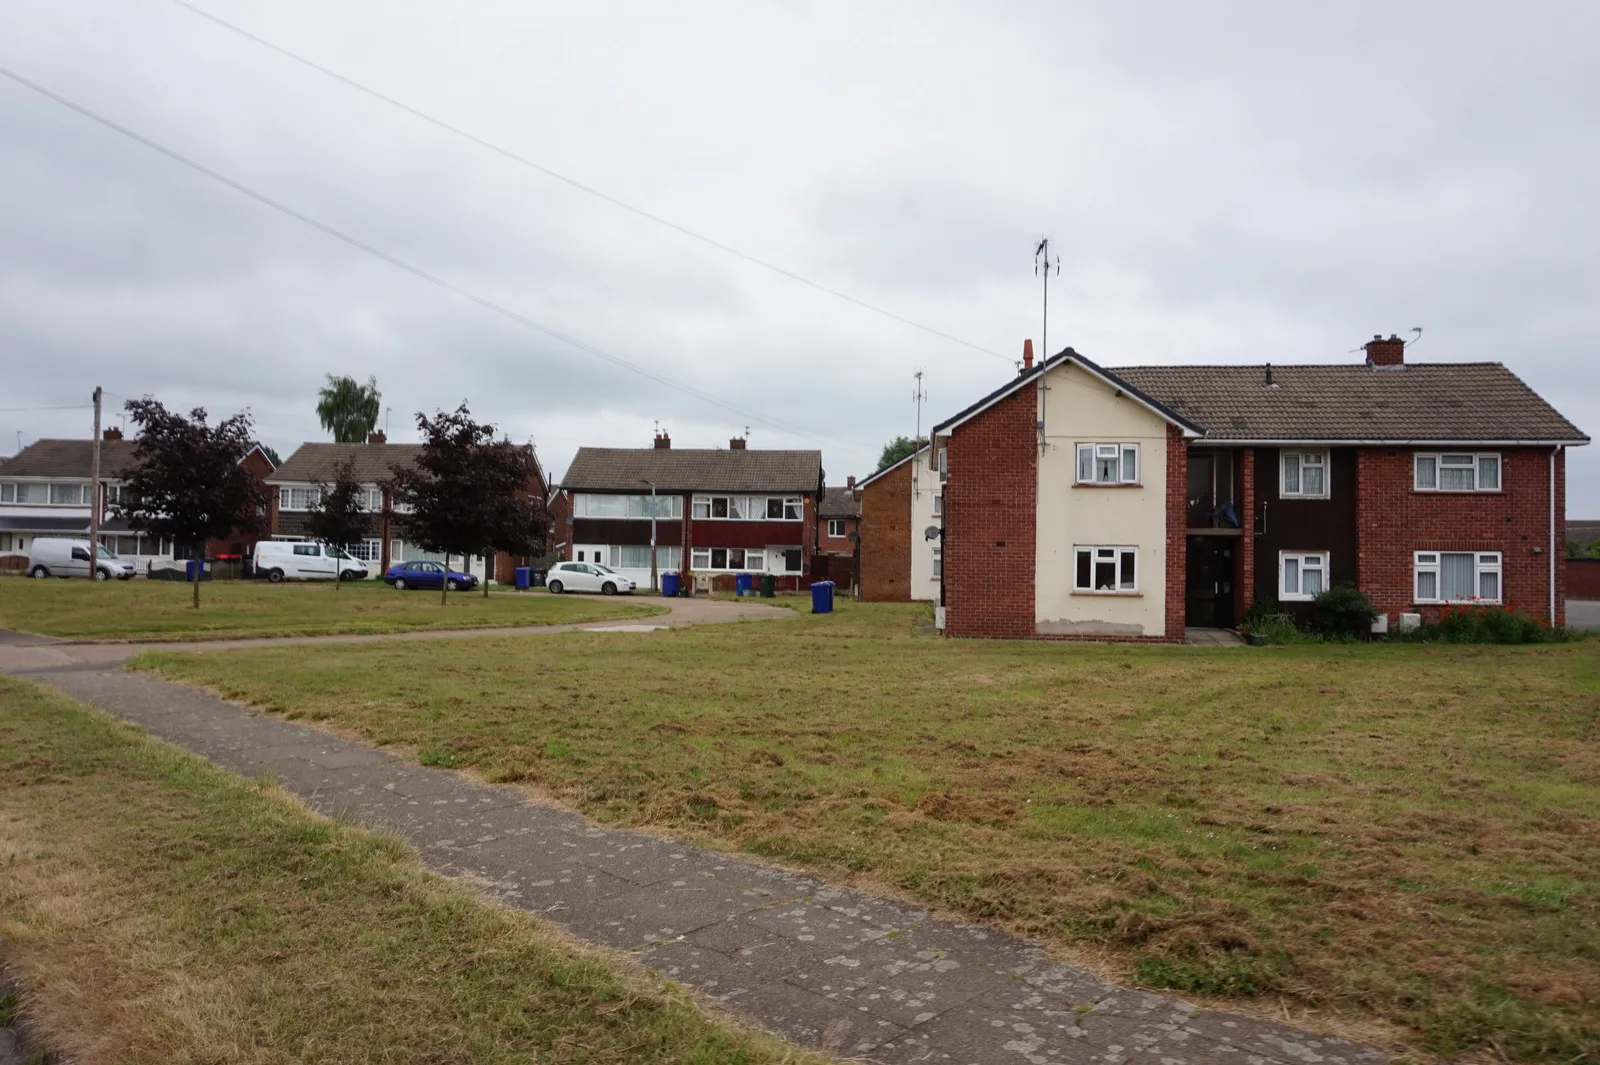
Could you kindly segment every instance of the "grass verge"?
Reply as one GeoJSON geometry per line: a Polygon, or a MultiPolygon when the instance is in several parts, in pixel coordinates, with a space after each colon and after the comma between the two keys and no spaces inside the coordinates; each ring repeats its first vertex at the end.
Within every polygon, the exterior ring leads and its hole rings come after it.
{"type": "Polygon", "coordinates": [[[374,634],[416,631],[550,625],[646,616],[666,609],[661,604],[595,597],[553,596],[540,592],[524,594],[467,592],[451,594],[443,607],[436,592],[394,590],[378,582],[273,585],[262,581],[216,581],[204,585],[200,610],[192,609],[189,584],[140,580],[99,584],[86,581],[0,580],[0,629],[71,638],[165,641],[342,634],[374,634]]]}
{"type": "Polygon", "coordinates": [[[1341,645],[1230,649],[949,641],[913,635],[924,609],[841,603],[837,613],[778,625],[712,626],[624,638],[560,634],[533,663],[515,640],[472,640],[436,670],[409,669],[403,647],[261,650],[219,660],[151,653],[136,664],[278,712],[317,721],[500,781],[525,781],[611,823],[651,827],[836,875],[852,875],[1035,937],[1110,953],[1125,976],[1155,986],[1227,996],[1266,995],[1340,1015],[1378,1017],[1408,1029],[1417,1047],[1444,1055],[1491,1046],[1518,1060],[1568,1061],[1600,1044],[1600,650],[1594,643],[1536,648],[1341,645]]]}
{"type": "Polygon", "coordinates": [[[717,1022],[681,994],[564,939],[532,918],[479,901],[469,890],[421,870],[401,842],[314,817],[274,790],[230,777],[79,704],[17,681],[0,678],[0,960],[19,983],[21,1010],[31,1029],[66,1060],[84,1063],[327,1063],[750,1063],[812,1060],[797,1049],[717,1022]]]}

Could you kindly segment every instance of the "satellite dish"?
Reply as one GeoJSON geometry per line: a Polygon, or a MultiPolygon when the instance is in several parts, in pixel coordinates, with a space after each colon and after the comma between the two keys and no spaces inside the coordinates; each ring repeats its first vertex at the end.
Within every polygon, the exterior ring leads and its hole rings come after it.
{"type": "Polygon", "coordinates": [[[940,538],[942,535],[941,527],[929,525],[924,531],[925,540],[932,540],[940,538]]]}

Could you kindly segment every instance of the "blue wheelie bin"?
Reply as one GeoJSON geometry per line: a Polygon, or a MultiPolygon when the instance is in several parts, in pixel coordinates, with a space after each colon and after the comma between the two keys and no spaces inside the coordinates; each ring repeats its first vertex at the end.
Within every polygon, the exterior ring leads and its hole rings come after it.
{"type": "Polygon", "coordinates": [[[813,602],[813,613],[820,614],[833,612],[835,583],[831,581],[822,581],[820,582],[813,582],[810,586],[813,602]]]}
{"type": "Polygon", "coordinates": [[[751,574],[747,573],[740,573],[736,575],[736,596],[743,597],[750,595],[753,589],[753,578],[751,574]]]}
{"type": "Polygon", "coordinates": [[[663,597],[676,597],[680,594],[681,579],[680,574],[675,572],[660,573],[660,589],[663,597]]]}
{"type": "Polygon", "coordinates": [[[516,590],[521,591],[527,591],[531,586],[532,567],[516,567],[514,573],[514,581],[516,590]]]}

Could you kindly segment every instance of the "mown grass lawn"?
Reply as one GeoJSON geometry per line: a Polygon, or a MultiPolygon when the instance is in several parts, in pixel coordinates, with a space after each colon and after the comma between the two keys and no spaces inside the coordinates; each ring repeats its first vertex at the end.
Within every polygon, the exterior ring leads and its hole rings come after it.
{"type": "Polygon", "coordinates": [[[35,580],[0,578],[0,628],[60,637],[167,641],[241,637],[379,633],[557,624],[641,616],[661,611],[659,603],[587,596],[555,597],[544,593],[454,592],[442,607],[438,591],[397,591],[377,581],[341,585],[222,581],[203,583],[200,610],[191,607],[191,586],[185,583],[141,580],[97,584],[84,580],[35,580]]]}
{"type": "Polygon", "coordinates": [[[536,919],[480,901],[469,889],[425,872],[397,840],[316,818],[276,791],[227,775],[76,702],[0,677],[0,965],[18,985],[22,1018],[62,1060],[92,1065],[355,1063],[745,1063],[814,1060],[791,1046],[725,1026],[678,993],[554,934],[536,919]]]}
{"type": "Polygon", "coordinates": [[[638,635],[561,634],[532,662],[514,638],[473,640],[436,669],[412,670],[398,646],[253,651],[223,660],[150,653],[139,664],[281,713],[316,720],[502,781],[521,780],[619,824],[650,826],[799,866],[885,883],[920,899],[1068,947],[1091,947],[1140,984],[1283,1003],[1402,1026],[1415,1047],[1445,1055],[1476,1047],[1524,1060],[1568,1061],[1600,1050],[1600,652],[1595,642],[1543,647],[1306,646],[1218,649],[947,641],[914,634],[921,609],[844,603],[836,615],[638,635]]]}

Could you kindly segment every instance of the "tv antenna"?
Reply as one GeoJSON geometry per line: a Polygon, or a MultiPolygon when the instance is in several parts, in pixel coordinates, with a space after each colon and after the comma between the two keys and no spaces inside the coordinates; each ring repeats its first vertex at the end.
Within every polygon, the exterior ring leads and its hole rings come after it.
{"type": "MultiPolygon", "coordinates": [[[[922,405],[927,397],[923,384],[924,371],[920,369],[914,372],[915,383],[913,397],[916,408],[916,427],[913,442],[913,456],[920,447],[922,441],[920,427],[922,405]]],[[[913,460],[913,482],[914,492],[918,487],[919,477],[918,477],[920,462],[913,460]]]]}
{"type": "Polygon", "coordinates": [[[1040,361],[1048,359],[1050,355],[1050,349],[1048,343],[1048,284],[1052,271],[1059,277],[1060,263],[1059,256],[1052,257],[1050,249],[1050,237],[1044,236],[1038,241],[1035,251],[1035,275],[1043,277],[1043,312],[1040,361]]]}

